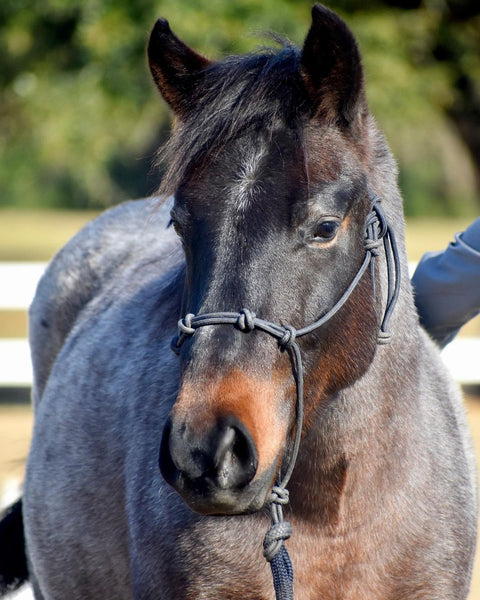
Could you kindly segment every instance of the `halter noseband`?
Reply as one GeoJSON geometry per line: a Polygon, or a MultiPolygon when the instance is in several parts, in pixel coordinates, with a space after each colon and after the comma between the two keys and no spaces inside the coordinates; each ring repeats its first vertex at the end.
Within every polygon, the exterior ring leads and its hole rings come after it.
{"type": "Polygon", "coordinates": [[[293,600],[293,568],[284,541],[291,536],[291,524],[283,520],[283,506],[289,502],[289,496],[286,487],[292,475],[299,449],[303,423],[303,386],[304,376],[301,352],[296,339],[313,332],[330,320],[344,305],[360,281],[369,266],[375,295],[374,265],[382,240],[385,254],[388,280],[386,306],[377,340],[379,344],[388,344],[391,340],[391,334],[387,329],[390,318],[398,298],[400,286],[400,261],[394,233],[380,205],[381,198],[370,191],[371,209],[367,216],[365,224],[366,235],[364,240],[365,256],[362,264],[347,289],[331,309],[316,321],[298,330],[289,325],[281,325],[258,318],[253,312],[245,308],[237,312],[217,312],[194,315],[190,313],[178,321],[178,335],[172,340],[171,348],[177,355],[186,339],[194,334],[199,327],[231,324],[246,333],[258,329],[277,339],[279,348],[288,352],[296,385],[296,427],[293,446],[284,475],[278,477],[276,484],[272,489],[268,501],[270,506],[271,526],[264,538],[264,556],[271,566],[276,596],[277,600],[293,600]]]}

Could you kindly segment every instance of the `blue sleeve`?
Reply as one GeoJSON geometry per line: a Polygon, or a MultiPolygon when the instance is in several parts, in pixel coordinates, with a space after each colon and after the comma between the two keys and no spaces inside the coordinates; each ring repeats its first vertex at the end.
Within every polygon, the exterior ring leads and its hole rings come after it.
{"type": "Polygon", "coordinates": [[[445,251],[425,254],[420,261],[412,279],[415,293],[415,299],[421,322],[432,338],[443,347],[454,338],[461,326],[480,312],[480,217],[465,231],[455,236],[455,241],[450,244],[445,251]]]}

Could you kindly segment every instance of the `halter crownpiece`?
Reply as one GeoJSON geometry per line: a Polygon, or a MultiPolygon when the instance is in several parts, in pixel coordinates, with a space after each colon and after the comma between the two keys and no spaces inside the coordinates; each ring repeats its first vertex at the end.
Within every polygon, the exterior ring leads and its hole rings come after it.
{"type": "Polygon", "coordinates": [[[218,312],[195,315],[190,313],[178,321],[178,335],[172,340],[171,348],[178,355],[182,345],[199,327],[231,324],[246,333],[258,329],[276,338],[280,349],[288,352],[296,385],[296,407],[295,430],[293,446],[283,477],[279,475],[276,484],[272,489],[267,502],[270,507],[271,525],[264,539],[264,556],[271,566],[275,591],[277,600],[293,600],[293,567],[284,542],[290,537],[292,531],[290,523],[283,520],[283,508],[289,501],[287,486],[293,472],[299,450],[303,423],[304,402],[303,395],[304,373],[301,352],[296,339],[311,333],[322,326],[332,318],[346,302],[358,284],[366,270],[370,267],[373,290],[375,295],[375,282],[374,271],[375,261],[383,242],[387,271],[387,294],[384,314],[377,339],[379,344],[390,344],[392,335],[388,330],[388,324],[398,298],[400,287],[400,261],[395,236],[381,206],[381,198],[370,191],[371,209],[367,216],[365,224],[366,235],[364,240],[365,256],[362,264],[348,287],[332,308],[316,321],[298,330],[289,325],[281,325],[258,318],[255,313],[244,307],[238,312],[218,312]]]}

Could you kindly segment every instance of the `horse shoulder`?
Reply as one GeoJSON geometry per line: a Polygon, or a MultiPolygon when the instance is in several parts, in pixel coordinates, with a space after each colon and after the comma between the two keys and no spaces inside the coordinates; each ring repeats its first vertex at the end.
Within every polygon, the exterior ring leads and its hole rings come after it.
{"type": "Polygon", "coordinates": [[[167,228],[170,200],[160,206],[157,198],[126,202],[106,211],[85,226],[55,255],[38,284],[35,296],[29,310],[29,334],[34,376],[34,405],[39,402],[55,360],[66,339],[84,309],[108,282],[114,280],[123,268],[137,258],[139,254],[161,252],[163,240],[162,232],[167,228]]]}

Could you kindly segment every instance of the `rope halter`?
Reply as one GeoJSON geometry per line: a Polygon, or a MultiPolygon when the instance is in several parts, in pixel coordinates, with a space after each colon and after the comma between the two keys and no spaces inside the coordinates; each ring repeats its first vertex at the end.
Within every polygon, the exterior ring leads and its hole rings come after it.
{"type": "Polygon", "coordinates": [[[178,321],[178,335],[172,340],[171,348],[178,355],[185,340],[194,335],[196,330],[204,326],[231,325],[246,333],[258,329],[276,338],[280,349],[288,352],[296,385],[296,413],[293,445],[283,477],[279,475],[276,484],[272,489],[267,502],[270,508],[271,526],[264,539],[264,556],[271,566],[276,596],[277,600],[293,600],[293,567],[284,542],[289,538],[292,532],[291,524],[283,520],[283,508],[289,501],[287,486],[293,472],[299,449],[302,431],[304,406],[303,391],[304,372],[301,352],[297,342],[298,338],[313,332],[330,320],[345,304],[367,270],[370,266],[373,290],[376,295],[374,273],[375,261],[383,244],[386,261],[388,285],[385,310],[377,340],[379,344],[388,344],[391,340],[391,334],[388,330],[388,324],[399,295],[400,283],[400,261],[395,236],[380,204],[381,198],[372,192],[370,196],[371,200],[371,209],[366,217],[364,242],[365,256],[363,262],[350,284],[333,307],[316,321],[298,330],[289,325],[281,325],[258,318],[251,310],[244,308],[237,312],[217,312],[194,315],[190,313],[178,321]]]}

